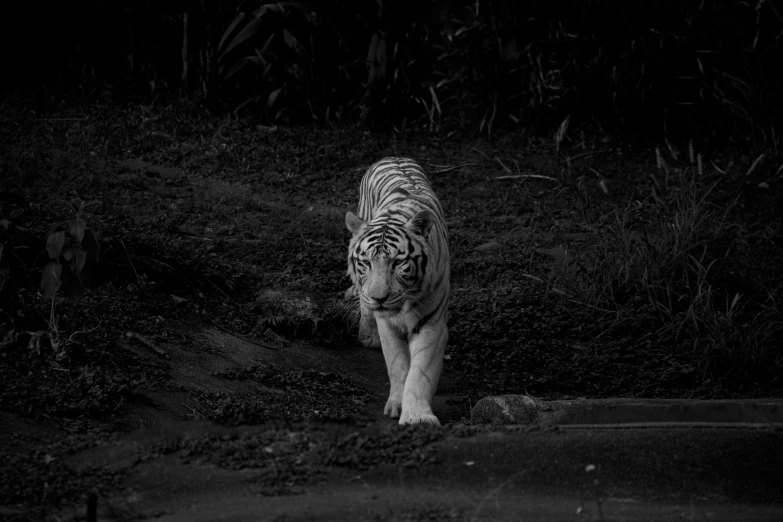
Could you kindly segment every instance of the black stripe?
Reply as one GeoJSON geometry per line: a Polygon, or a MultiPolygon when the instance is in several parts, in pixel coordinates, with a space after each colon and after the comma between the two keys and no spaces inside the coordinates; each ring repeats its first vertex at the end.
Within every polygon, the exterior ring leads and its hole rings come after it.
{"type": "Polygon", "coordinates": [[[421,260],[421,274],[422,278],[426,277],[426,273],[428,262],[428,257],[425,252],[423,248],[422,249],[420,256],[419,256],[421,260]]]}

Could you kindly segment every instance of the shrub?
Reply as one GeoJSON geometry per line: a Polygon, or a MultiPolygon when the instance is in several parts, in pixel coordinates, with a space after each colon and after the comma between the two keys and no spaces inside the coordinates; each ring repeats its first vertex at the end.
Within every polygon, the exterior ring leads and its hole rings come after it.
{"type": "Polygon", "coordinates": [[[636,341],[647,339],[661,344],[691,347],[695,365],[703,380],[714,378],[738,365],[747,370],[766,371],[783,363],[775,347],[783,341],[783,317],[776,305],[777,293],[769,290],[758,292],[750,286],[723,285],[720,275],[730,263],[734,245],[742,230],[729,217],[737,202],[737,194],[720,196],[715,192],[719,181],[707,182],[697,163],[686,169],[669,169],[659,155],[659,165],[665,174],[663,180],[656,180],[649,196],[640,200],[631,200],[623,207],[617,207],[598,229],[598,239],[588,248],[569,257],[558,275],[558,282],[580,302],[590,307],[601,320],[602,327],[609,330],[629,332],[636,341]]]}

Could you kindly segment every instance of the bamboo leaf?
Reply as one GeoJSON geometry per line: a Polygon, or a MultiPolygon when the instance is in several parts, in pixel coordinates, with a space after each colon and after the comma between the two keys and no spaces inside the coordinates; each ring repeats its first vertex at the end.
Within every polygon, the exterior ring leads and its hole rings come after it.
{"type": "Polygon", "coordinates": [[[221,60],[225,55],[238,46],[253,38],[260,30],[263,20],[262,18],[255,18],[246,24],[238,34],[229,42],[224,50],[219,55],[218,60],[221,60]]]}
{"type": "Polygon", "coordinates": [[[282,88],[278,88],[271,92],[268,99],[267,106],[269,108],[271,108],[274,104],[278,96],[282,90],[282,88]]]}
{"type": "Polygon", "coordinates": [[[253,16],[258,18],[264,15],[265,13],[270,11],[278,15],[282,15],[285,14],[285,6],[281,3],[275,3],[271,4],[266,4],[258,8],[253,12],[253,16]]]}
{"type": "Polygon", "coordinates": [[[237,14],[223,34],[219,43],[218,48],[219,52],[223,47],[227,39],[233,32],[239,24],[243,21],[245,17],[245,13],[241,12],[237,14]]]}
{"type": "Polygon", "coordinates": [[[570,120],[570,114],[561,124],[558,129],[555,135],[556,151],[559,152],[560,146],[564,138],[568,128],[570,120]]]}
{"type": "Polygon", "coordinates": [[[429,85],[429,90],[431,94],[433,103],[438,112],[439,115],[442,115],[439,101],[435,92],[432,86],[433,85],[429,85]]]}
{"type": "Polygon", "coordinates": [[[276,34],[272,33],[267,39],[262,47],[260,51],[262,55],[266,53],[267,53],[272,41],[274,38],[276,34]]]}
{"type": "Polygon", "coordinates": [[[247,56],[234,64],[229,71],[225,74],[224,78],[227,79],[231,77],[248,64],[247,56]]]}

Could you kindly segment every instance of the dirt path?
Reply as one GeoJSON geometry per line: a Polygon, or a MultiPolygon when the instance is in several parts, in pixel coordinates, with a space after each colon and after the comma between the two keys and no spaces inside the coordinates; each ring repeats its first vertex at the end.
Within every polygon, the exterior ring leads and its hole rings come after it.
{"type": "MultiPolygon", "coordinates": [[[[774,429],[738,430],[715,429],[579,430],[451,425],[441,429],[400,427],[380,416],[385,397],[385,376],[381,352],[355,348],[337,350],[292,344],[284,349],[269,350],[209,327],[196,337],[200,342],[159,345],[154,354],[170,371],[172,385],[137,402],[124,418],[125,432],[63,458],[77,474],[103,474],[113,485],[98,497],[98,520],[278,520],[547,520],[573,518],[580,520],[780,520],[783,495],[783,432],[774,429]],[[364,422],[354,423],[272,421],[231,428],[192,418],[204,405],[196,398],[218,393],[264,399],[271,390],[255,379],[231,380],[220,376],[222,371],[270,365],[296,371],[338,372],[369,393],[364,422]]],[[[465,410],[451,405],[448,379],[434,409],[444,421],[457,421],[465,410]]],[[[27,426],[27,436],[41,440],[58,438],[49,426],[27,426]]],[[[59,512],[60,520],[76,520],[87,508],[78,506],[59,512]]],[[[138,358],[150,356],[144,345],[128,344],[138,358]]],[[[25,421],[7,418],[18,436],[25,421]]],[[[2,437],[8,438],[8,423],[3,423],[2,437]]]]}

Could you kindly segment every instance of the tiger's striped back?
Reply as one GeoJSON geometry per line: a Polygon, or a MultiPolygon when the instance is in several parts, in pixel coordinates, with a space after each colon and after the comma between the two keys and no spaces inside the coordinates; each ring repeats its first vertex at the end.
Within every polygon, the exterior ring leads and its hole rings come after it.
{"type": "Polygon", "coordinates": [[[361,181],[358,214],[361,219],[370,222],[374,217],[399,204],[404,216],[411,219],[417,210],[427,209],[440,219],[440,227],[445,237],[446,231],[442,206],[432,190],[430,183],[420,166],[413,160],[406,158],[385,158],[369,168],[361,181]]]}

